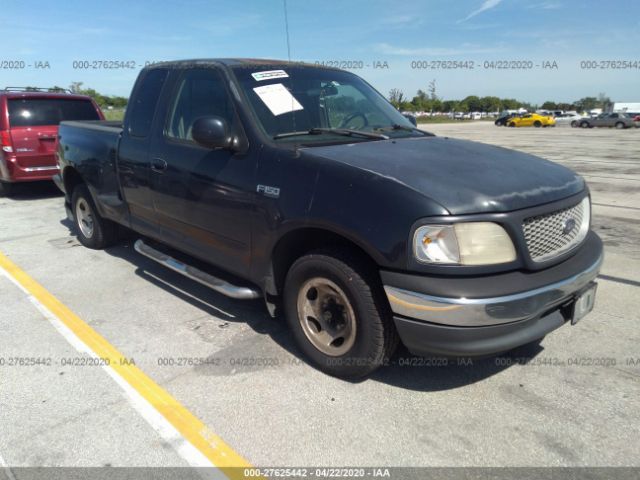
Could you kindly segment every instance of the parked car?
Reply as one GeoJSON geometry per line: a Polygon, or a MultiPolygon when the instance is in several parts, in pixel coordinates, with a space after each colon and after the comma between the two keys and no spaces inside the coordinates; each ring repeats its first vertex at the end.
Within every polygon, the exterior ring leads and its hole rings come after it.
{"type": "Polygon", "coordinates": [[[603,113],[594,118],[588,118],[582,119],[579,123],[580,128],[606,127],[613,127],[620,129],[635,127],[635,124],[632,118],[623,113],[603,113]]]}
{"type": "Polygon", "coordinates": [[[37,91],[10,87],[0,91],[0,188],[0,196],[10,194],[14,183],[42,180],[51,180],[58,169],[54,154],[59,122],[65,120],[104,120],[102,112],[91,98],[83,95],[74,95],[62,92],[37,91]]]}
{"type": "Polygon", "coordinates": [[[413,354],[485,356],[537,341],[561,325],[577,322],[592,309],[603,252],[601,239],[590,229],[590,195],[584,180],[571,170],[535,156],[490,145],[436,136],[416,128],[368,84],[351,72],[287,62],[228,59],[159,63],[141,70],[123,122],[63,122],[60,128],[58,185],[65,193],[65,203],[82,245],[99,250],[116,241],[119,224],[140,235],[134,246],[139,253],[236,300],[263,298],[272,316],[282,311],[301,350],[312,364],[334,376],[355,377],[366,375],[391,358],[399,338],[413,354]]]}
{"type": "Polygon", "coordinates": [[[553,117],[540,115],[535,113],[528,113],[523,115],[514,117],[508,120],[507,125],[510,127],[544,127],[555,126],[555,120],[553,117]]]}
{"type": "Polygon", "coordinates": [[[507,114],[503,114],[496,119],[494,123],[497,126],[506,126],[508,121],[512,118],[516,117],[518,115],[515,113],[505,113],[507,114]]]}
{"type": "Polygon", "coordinates": [[[555,117],[555,121],[557,126],[568,126],[575,127],[579,126],[580,121],[585,117],[578,114],[564,113],[555,117]]]}

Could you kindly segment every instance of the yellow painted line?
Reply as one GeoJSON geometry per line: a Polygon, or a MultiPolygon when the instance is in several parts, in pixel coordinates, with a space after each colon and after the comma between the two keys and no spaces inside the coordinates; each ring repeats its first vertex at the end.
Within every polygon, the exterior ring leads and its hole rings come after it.
{"type": "Polygon", "coordinates": [[[121,353],[104,338],[37,282],[0,252],[0,266],[20,285],[55,316],[99,357],[108,361],[111,368],[158,411],[182,436],[231,479],[244,479],[243,468],[253,468],[250,464],[204,424],[177,400],[134,365],[121,353]]]}

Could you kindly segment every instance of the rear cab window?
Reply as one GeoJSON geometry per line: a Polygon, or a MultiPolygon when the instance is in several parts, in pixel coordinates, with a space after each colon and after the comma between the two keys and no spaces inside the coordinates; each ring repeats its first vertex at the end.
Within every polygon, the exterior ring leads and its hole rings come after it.
{"type": "Polygon", "coordinates": [[[167,69],[152,69],[140,80],[139,84],[136,88],[136,92],[133,96],[134,102],[131,106],[129,122],[129,134],[133,137],[145,138],[149,135],[155,114],[156,109],[165,80],[169,72],[167,69]]]}
{"type": "Polygon", "coordinates": [[[90,100],[78,99],[50,98],[9,98],[8,101],[9,124],[13,127],[25,127],[49,125],[57,125],[62,121],[85,120],[100,120],[99,115],[94,105],[90,100]]]}

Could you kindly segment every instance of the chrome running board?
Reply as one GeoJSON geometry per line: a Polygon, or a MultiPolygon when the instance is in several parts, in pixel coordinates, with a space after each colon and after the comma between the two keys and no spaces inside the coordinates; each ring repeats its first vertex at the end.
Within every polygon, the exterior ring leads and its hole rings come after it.
{"type": "Polygon", "coordinates": [[[234,285],[211,275],[197,268],[179,261],[168,255],[157,250],[138,239],[134,244],[134,248],[137,252],[154,261],[170,269],[210,288],[226,296],[237,299],[255,299],[261,297],[260,291],[247,287],[243,287],[234,285]]]}

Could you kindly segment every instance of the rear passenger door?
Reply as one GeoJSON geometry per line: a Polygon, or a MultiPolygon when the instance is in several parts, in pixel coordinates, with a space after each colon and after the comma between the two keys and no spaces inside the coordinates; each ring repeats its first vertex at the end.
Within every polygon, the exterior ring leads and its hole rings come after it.
{"type": "Polygon", "coordinates": [[[118,175],[123,194],[129,208],[132,227],[136,230],[146,233],[153,234],[156,230],[154,207],[151,199],[150,180],[150,164],[149,151],[152,128],[159,101],[169,73],[169,69],[151,69],[138,80],[132,94],[132,102],[128,107],[124,128],[118,151],[118,175]]]}
{"type": "Polygon", "coordinates": [[[218,116],[226,121],[231,131],[240,136],[244,136],[224,75],[216,68],[203,68],[186,69],[177,81],[170,96],[172,100],[168,103],[164,128],[155,130],[150,156],[152,197],[156,218],[162,231],[163,239],[178,248],[240,275],[248,273],[250,261],[250,230],[255,198],[255,158],[247,154],[233,152],[226,149],[210,149],[196,144],[191,135],[191,130],[196,119],[206,116],[218,116]]]}
{"type": "Polygon", "coordinates": [[[606,126],[608,121],[607,116],[606,114],[601,114],[592,120],[592,124],[599,127],[606,126]]]}

